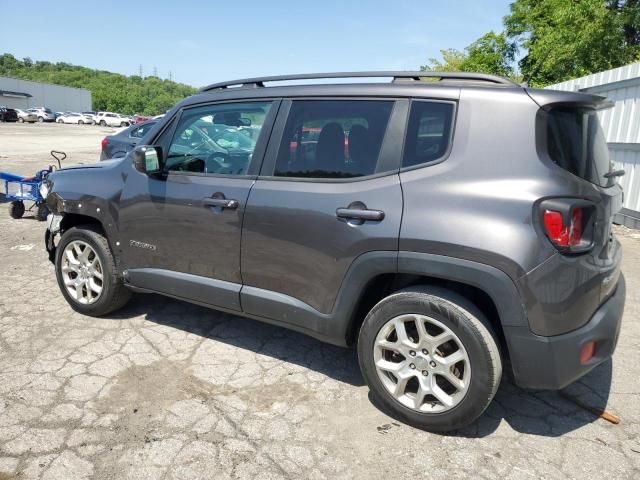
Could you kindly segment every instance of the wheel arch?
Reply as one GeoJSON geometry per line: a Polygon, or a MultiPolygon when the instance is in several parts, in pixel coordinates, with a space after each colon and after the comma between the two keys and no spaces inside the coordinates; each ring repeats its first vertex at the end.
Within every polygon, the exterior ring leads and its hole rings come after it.
{"type": "Polygon", "coordinates": [[[366,281],[356,301],[345,332],[345,343],[350,345],[355,343],[361,325],[370,309],[378,302],[390,294],[408,287],[420,285],[438,286],[463,296],[481,311],[489,321],[500,341],[504,354],[508,356],[508,344],[504,335],[504,326],[528,326],[524,308],[515,284],[509,276],[495,267],[463,259],[415,252],[398,252],[396,272],[381,272],[374,275],[366,281]]]}

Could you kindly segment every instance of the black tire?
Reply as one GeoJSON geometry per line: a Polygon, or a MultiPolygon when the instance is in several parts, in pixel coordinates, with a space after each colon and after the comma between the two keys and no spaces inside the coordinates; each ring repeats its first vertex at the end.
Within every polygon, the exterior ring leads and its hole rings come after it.
{"type": "Polygon", "coordinates": [[[106,122],[105,120],[101,120],[100,122],[100,126],[104,127],[106,126],[106,122]]]}
{"type": "Polygon", "coordinates": [[[374,306],[367,316],[360,330],[357,347],[360,368],[373,396],[373,401],[394,418],[420,429],[436,432],[450,431],[462,428],[475,421],[485,410],[496,394],[502,376],[502,363],[497,340],[489,323],[479,310],[462,296],[440,287],[412,287],[412,288],[400,291],[387,297],[374,306]],[[377,334],[388,321],[397,316],[408,313],[414,313],[428,316],[443,324],[455,333],[467,351],[471,373],[468,390],[460,402],[452,408],[440,413],[426,413],[407,407],[390,394],[379,378],[374,361],[374,346],[377,334]]]}
{"type": "Polygon", "coordinates": [[[15,219],[20,219],[24,215],[25,209],[24,203],[21,201],[13,201],[10,203],[9,210],[10,216],[15,219]]]}
{"type": "Polygon", "coordinates": [[[42,117],[38,117],[38,121],[39,123],[43,123],[44,122],[44,118],[42,117]]]}
{"type": "Polygon", "coordinates": [[[24,123],[24,119],[21,117],[19,117],[18,120],[19,123],[24,123]]]}
{"type": "Polygon", "coordinates": [[[82,125],[85,123],[81,120],[79,120],[78,123],[78,125],[82,125]]]}
{"type": "Polygon", "coordinates": [[[38,221],[43,221],[47,220],[47,217],[49,213],[49,210],[46,204],[42,203],[37,205],[36,214],[35,216],[38,221]]]}
{"type": "Polygon", "coordinates": [[[128,123],[126,122],[121,122],[120,127],[124,127],[128,126],[128,123]]]}
{"type": "Polygon", "coordinates": [[[131,298],[132,293],[123,283],[122,278],[118,275],[113,256],[107,240],[99,226],[88,224],[70,228],[62,236],[56,251],[55,266],[57,282],[63,295],[71,307],[76,311],[83,314],[96,317],[102,316],[122,308],[131,298]],[[100,296],[94,303],[88,304],[79,303],[67,292],[62,275],[62,257],[65,247],[74,240],[81,240],[91,246],[99,258],[103,271],[103,287],[100,296]]]}

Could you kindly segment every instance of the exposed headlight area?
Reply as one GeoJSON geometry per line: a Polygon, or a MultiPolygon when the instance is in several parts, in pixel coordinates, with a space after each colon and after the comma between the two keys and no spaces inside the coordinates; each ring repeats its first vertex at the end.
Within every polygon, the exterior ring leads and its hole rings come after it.
{"type": "Polygon", "coordinates": [[[46,200],[47,196],[48,195],[50,191],[50,187],[49,183],[46,179],[45,181],[41,182],[39,186],[39,192],[42,198],[46,200]]]}

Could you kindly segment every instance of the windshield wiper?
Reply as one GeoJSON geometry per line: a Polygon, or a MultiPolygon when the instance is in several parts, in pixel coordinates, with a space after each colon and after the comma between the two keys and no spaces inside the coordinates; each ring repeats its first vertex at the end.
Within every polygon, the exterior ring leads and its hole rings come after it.
{"type": "Polygon", "coordinates": [[[608,172],[609,173],[604,174],[604,177],[608,179],[611,178],[616,177],[620,177],[625,175],[625,170],[621,169],[620,170],[616,170],[608,172]]]}

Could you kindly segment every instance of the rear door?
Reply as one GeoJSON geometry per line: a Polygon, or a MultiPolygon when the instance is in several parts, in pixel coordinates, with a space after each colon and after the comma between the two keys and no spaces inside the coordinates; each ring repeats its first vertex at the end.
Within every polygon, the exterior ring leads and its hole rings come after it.
{"type": "Polygon", "coordinates": [[[244,287],[241,294],[243,310],[253,315],[263,315],[264,300],[274,291],[281,303],[294,304],[299,301],[324,314],[331,312],[343,279],[354,259],[369,251],[397,251],[402,209],[402,195],[398,174],[404,125],[408,104],[407,100],[323,99],[283,100],[260,176],[251,190],[244,219],[241,255],[244,287]]]}

